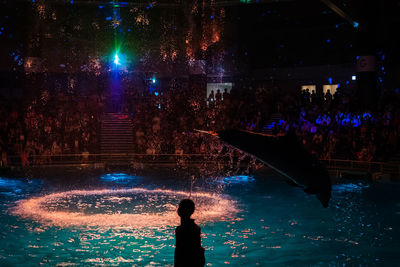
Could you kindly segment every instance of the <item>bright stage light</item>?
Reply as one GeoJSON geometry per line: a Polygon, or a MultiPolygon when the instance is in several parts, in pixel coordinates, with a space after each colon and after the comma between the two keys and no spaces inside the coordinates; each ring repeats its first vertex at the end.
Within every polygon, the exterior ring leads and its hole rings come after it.
{"type": "Polygon", "coordinates": [[[118,54],[115,54],[114,58],[114,62],[116,65],[120,65],[120,61],[119,63],[120,60],[118,54]]]}
{"type": "Polygon", "coordinates": [[[352,78],[353,82],[354,81],[357,79],[356,75],[353,75],[352,78]]]}
{"type": "Polygon", "coordinates": [[[153,84],[156,83],[156,79],[154,78],[152,78],[152,82],[153,84]]]}

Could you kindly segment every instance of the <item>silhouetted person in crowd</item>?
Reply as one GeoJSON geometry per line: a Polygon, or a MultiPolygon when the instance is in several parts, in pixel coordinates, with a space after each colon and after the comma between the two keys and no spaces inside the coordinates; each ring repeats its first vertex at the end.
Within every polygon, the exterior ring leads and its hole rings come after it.
{"type": "Polygon", "coordinates": [[[229,96],[229,94],[227,88],[225,88],[222,96],[224,101],[228,100],[229,96]]]}
{"type": "Polygon", "coordinates": [[[204,249],[201,245],[201,230],[199,226],[190,217],[193,213],[195,209],[195,203],[190,199],[183,199],[179,204],[178,210],[178,214],[181,218],[181,225],[177,227],[175,231],[176,239],[176,244],[174,262],[174,267],[197,267],[204,266],[205,262],[204,249]]]}
{"type": "Polygon", "coordinates": [[[229,106],[230,102],[230,98],[229,94],[227,90],[227,88],[225,88],[222,96],[223,98],[223,103],[225,107],[229,106]]]}
{"type": "Polygon", "coordinates": [[[215,100],[215,97],[214,92],[212,89],[211,92],[209,95],[208,99],[208,103],[210,107],[214,107],[215,103],[214,104],[215,100]]]}
{"type": "Polygon", "coordinates": [[[222,95],[220,90],[218,89],[217,88],[217,92],[215,96],[216,101],[217,105],[220,105],[222,101],[222,95]]]}
{"type": "Polygon", "coordinates": [[[303,95],[304,103],[308,103],[306,104],[310,103],[310,99],[311,95],[309,90],[307,87],[307,89],[303,91],[303,95]]]}
{"type": "Polygon", "coordinates": [[[332,95],[329,89],[328,89],[325,95],[325,100],[328,101],[332,101],[332,95]]]}
{"type": "Polygon", "coordinates": [[[311,103],[316,104],[318,96],[317,95],[315,91],[316,90],[312,90],[311,97],[310,95],[311,99],[311,103]]]}

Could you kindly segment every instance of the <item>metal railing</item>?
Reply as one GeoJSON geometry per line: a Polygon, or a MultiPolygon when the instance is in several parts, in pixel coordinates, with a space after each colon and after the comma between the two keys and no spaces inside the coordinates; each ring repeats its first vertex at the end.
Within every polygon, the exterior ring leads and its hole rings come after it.
{"type": "Polygon", "coordinates": [[[321,159],[320,161],[324,163],[327,168],[331,170],[340,172],[345,171],[361,172],[365,172],[370,174],[375,173],[388,174],[393,175],[400,178],[400,164],[396,164],[381,162],[374,162],[358,161],[352,160],[330,159],[325,160],[321,159]]]}
{"type": "MultiPolygon", "coordinates": [[[[126,162],[151,163],[176,163],[183,160],[192,163],[200,163],[209,161],[216,162],[223,162],[221,155],[213,154],[207,154],[203,153],[199,154],[151,154],[129,153],[118,153],[96,154],[89,154],[81,153],[79,154],[68,154],[46,155],[35,155],[28,157],[25,165],[28,166],[55,165],[87,164],[105,163],[126,162]]],[[[19,156],[9,156],[7,166],[19,166],[24,165],[20,158],[19,156]]]]}
{"type": "MultiPolygon", "coordinates": [[[[29,156],[25,166],[67,165],[86,164],[102,164],[123,162],[128,163],[161,164],[176,164],[180,162],[184,162],[190,164],[214,163],[223,164],[227,164],[228,162],[224,156],[219,154],[209,154],[205,153],[191,154],[150,154],[128,153],[95,154],[83,153],[78,154],[39,155],[29,156]]],[[[355,171],[373,173],[391,174],[400,177],[400,164],[393,164],[382,162],[370,162],[350,160],[332,159],[322,159],[320,160],[329,170],[336,171],[355,171]]],[[[7,166],[19,166],[23,165],[20,156],[9,156],[7,166]]]]}

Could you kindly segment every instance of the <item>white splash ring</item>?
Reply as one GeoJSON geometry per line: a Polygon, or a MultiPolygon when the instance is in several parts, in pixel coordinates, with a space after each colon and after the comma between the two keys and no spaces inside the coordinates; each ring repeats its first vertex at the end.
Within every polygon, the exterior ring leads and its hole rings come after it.
{"type": "MultiPolygon", "coordinates": [[[[134,214],[136,213],[112,214],[86,214],[82,212],[52,211],[46,209],[46,203],[54,202],[60,199],[76,196],[105,195],[141,193],[153,194],[174,195],[183,198],[187,198],[188,193],[183,191],[177,191],[164,189],[129,188],[131,189],[119,189],[113,190],[109,189],[97,190],[75,190],[55,193],[18,201],[16,206],[10,211],[13,215],[47,224],[64,227],[73,226],[131,227],[136,228],[147,228],[179,225],[179,218],[176,212],[176,207],[170,207],[166,210],[157,214],[152,213],[134,214]]],[[[205,198],[209,200],[206,206],[198,205],[193,216],[197,222],[202,223],[210,221],[222,221],[233,218],[238,211],[235,201],[224,196],[205,192],[192,192],[192,198],[205,198]]]]}

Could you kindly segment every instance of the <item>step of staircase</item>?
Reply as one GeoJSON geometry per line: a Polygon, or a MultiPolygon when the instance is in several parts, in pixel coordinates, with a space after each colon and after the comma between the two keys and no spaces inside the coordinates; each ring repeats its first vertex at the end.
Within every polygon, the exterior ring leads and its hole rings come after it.
{"type": "MultiPolygon", "coordinates": [[[[101,153],[104,154],[103,158],[108,159],[107,154],[118,154],[133,153],[134,142],[133,133],[132,123],[128,115],[129,114],[117,113],[105,113],[102,118],[101,135],[101,153]]],[[[108,158],[112,158],[111,156],[108,158]]]]}
{"type": "Polygon", "coordinates": [[[397,153],[390,158],[388,162],[394,164],[400,164],[400,152],[397,153]]]}

